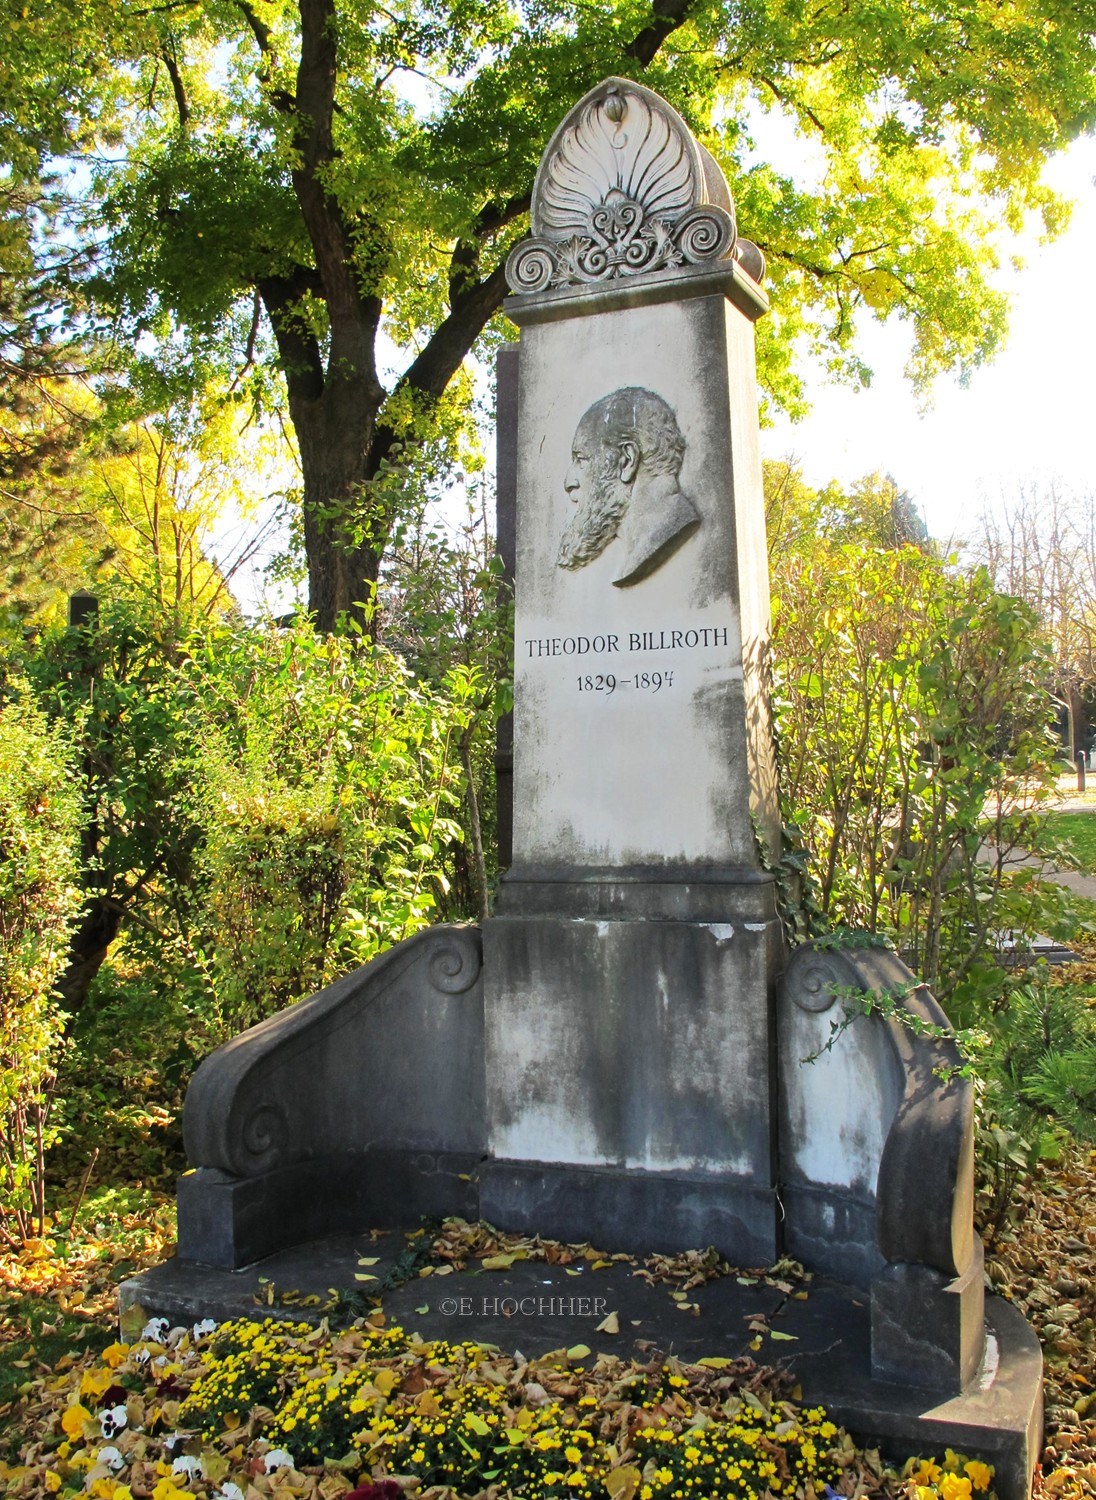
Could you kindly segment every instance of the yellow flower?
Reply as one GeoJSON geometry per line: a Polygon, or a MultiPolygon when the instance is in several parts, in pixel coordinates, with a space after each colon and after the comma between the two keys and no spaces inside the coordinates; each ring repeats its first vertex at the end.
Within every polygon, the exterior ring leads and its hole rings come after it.
{"type": "Polygon", "coordinates": [[[564,1451],[564,1456],[570,1464],[575,1465],[579,1463],[581,1459],[581,1452],[577,1447],[569,1446],[564,1451]]]}
{"type": "Polygon", "coordinates": [[[91,1419],[91,1413],[86,1408],[79,1404],[73,1404],[62,1414],[61,1423],[62,1427],[68,1437],[74,1440],[81,1438],[84,1423],[91,1419]]]}
{"type": "MultiPolygon", "coordinates": [[[[915,1467],[911,1467],[910,1475],[915,1485],[921,1487],[933,1485],[940,1479],[942,1472],[941,1468],[931,1458],[920,1462],[915,1467]]],[[[915,1462],[911,1460],[911,1465],[915,1462]]]]}
{"type": "Polygon", "coordinates": [[[115,1342],[102,1351],[101,1357],[112,1370],[124,1361],[129,1352],[129,1345],[115,1342]]]}
{"type": "Polygon", "coordinates": [[[114,1383],[112,1371],[108,1368],[102,1368],[97,1370],[88,1370],[84,1372],[80,1385],[80,1395],[96,1396],[100,1395],[114,1383]]]}
{"type": "Polygon", "coordinates": [[[981,1491],[987,1491],[993,1478],[993,1468],[977,1460],[971,1460],[964,1467],[964,1471],[969,1477],[975,1489],[981,1491]]]}
{"type": "Polygon", "coordinates": [[[44,1480],[46,1488],[50,1493],[56,1493],[61,1487],[62,1481],[60,1475],[55,1471],[50,1470],[45,1473],[44,1480]]]}
{"type": "Polygon", "coordinates": [[[971,1492],[971,1479],[949,1472],[944,1475],[939,1486],[940,1493],[944,1500],[970,1500],[971,1492]]]}
{"type": "Polygon", "coordinates": [[[152,1493],[152,1500],[190,1500],[190,1492],[177,1487],[170,1478],[165,1477],[159,1481],[152,1493]]]}

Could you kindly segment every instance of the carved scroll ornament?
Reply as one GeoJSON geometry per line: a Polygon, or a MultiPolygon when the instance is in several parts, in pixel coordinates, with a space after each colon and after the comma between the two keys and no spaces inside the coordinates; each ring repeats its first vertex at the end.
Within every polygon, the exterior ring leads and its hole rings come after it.
{"type": "Polygon", "coordinates": [[[733,203],[719,165],[694,139],[680,116],[663,99],[636,83],[610,78],[589,93],[564,120],[547,148],[537,174],[532,203],[532,237],[516,245],[507,262],[507,278],[514,292],[529,293],[576,285],[596,285],[627,277],[736,257],[755,279],[760,279],[764,259],[747,240],[738,254],[733,203]]]}

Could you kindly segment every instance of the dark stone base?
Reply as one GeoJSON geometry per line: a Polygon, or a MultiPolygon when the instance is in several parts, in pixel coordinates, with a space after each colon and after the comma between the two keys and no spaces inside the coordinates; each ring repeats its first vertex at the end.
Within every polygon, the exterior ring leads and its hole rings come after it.
{"type": "Polygon", "coordinates": [[[815,1270],[869,1290],[873,1280],[887,1265],[877,1246],[875,1235],[875,1202],[843,1188],[797,1182],[781,1184],[780,1199],[784,1211],[783,1248],[786,1253],[815,1270]]]}
{"type": "Polygon", "coordinates": [[[527,865],[510,869],[501,880],[494,909],[498,917],[664,920],[695,922],[758,921],[772,920],[775,914],[775,878],[771,873],[745,867],[705,870],[694,867],[588,867],[577,873],[573,866],[562,869],[527,865]]]}
{"type": "Polygon", "coordinates": [[[1001,1500],[1025,1500],[1030,1494],[1033,1471],[1041,1450],[1043,1413],[1042,1352],[1035,1334],[1021,1314],[1006,1302],[993,1296],[986,1299],[984,1351],[977,1377],[963,1393],[949,1397],[936,1395],[916,1386],[878,1380],[867,1373],[870,1364],[868,1319],[861,1310],[842,1343],[830,1349],[826,1361],[819,1365],[808,1357],[801,1364],[803,1399],[824,1403],[834,1420],[849,1428],[861,1441],[896,1456],[915,1453],[941,1455],[947,1446],[995,1466],[994,1488],[1001,1500]]]}
{"type": "MultiPolygon", "coordinates": [[[[595,1272],[588,1262],[568,1269],[530,1260],[502,1272],[484,1272],[478,1264],[442,1279],[416,1277],[387,1293],[382,1302],[389,1321],[427,1337],[474,1340],[531,1357],[582,1341],[599,1353],[650,1360],[652,1348],[690,1362],[706,1356],[749,1357],[793,1370],[807,1404],[822,1404],[860,1443],[876,1445],[896,1463],[913,1454],[941,1456],[946,1446],[994,1464],[999,1500],[1027,1500],[1041,1440],[1043,1358],[1035,1335],[1018,1311],[995,1297],[987,1298],[985,1353],[976,1377],[965,1392],[954,1397],[872,1376],[869,1299],[857,1288],[822,1277],[811,1283],[803,1301],[762,1282],[745,1286],[728,1276],[689,1293],[700,1314],[682,1314],[665,1285],[648,1286],[623,1262],[595,1272]],[[752,1319],[791,1337],[751,1349],[752,1319]],[[596,1331],[607,1310],[618,1312],[620,1336],[596,1331]],[[558,1315],[559,1299],[566,1299],[567,1315],[558,1315]]],[[[399,1230],[377,1236],[367,1231],[298,1247],[241,1272],[214,1270],[176,1259],[122,1284],[119,1295],[125,1333],[134,1337],[149,1316],[164,1315],[175,1325],[203,1318],[274,1316],[296,1321],[335,1316],[332,1288],[347,1293],[362,1290],[355,1280],[361,1254],[378,1257],[373,1273],[381,1280],[408,1242],[399,1230]]]]}
{"type": "Polygon", "coordinates": [[[961,1276],[950,1279],[926,1265],[892,1264],[873,1282],[871,1295],[872,1369],[879,1379],[960,1392],[975,1378],[982,1361],[984,1349],[984,1253],[978,1240],[970,1264],[961,1276]]]}
{"type": "Polygon", "coordinates": [[[381,1222],[413,1226],[422,1217],[479,1217],[476,1176],[480,1161],[478,1155],[374,1147],[365,1152],[298,1163],[251,1178],[235,1178],[215,1168],[201,1168],[182,1175],[177,1184],[179,1256],[185,1261],[233,1271],[303,1242],[381,1222]]]}
{"type": "Polygon", "coordinates": [[[662,1174],[602,1167],[588,1168],[532,1162],[486,1161],[480,1167],[480,1211],[484,1219],[517,1232],[536,1233],[571,1243],[589,1243],[631,1253],[670,1253],[711,1244],[740,1265],[770,1265],[778,1258],[776,1193],[771,1189],[701,1174],[662,1174]]]}
{"type": "MultiPolygon", "coordinates": [[[[482,1215],[502,1227],[535,1229],[571,1240],[602,1242],[619,1248],[678,1249],[715,1244],[735,1265],[770,1263],[777,1253],[779,1214],[775,1193],[775,1080],[771,995],[781,946],[778,921],[739,919],[714,922],[546,917],[494,917],[483,927],[488,1161],[481,1172],[482,1215]]],[[[770,885],[751,886],[771,900],[770,885]]]]}

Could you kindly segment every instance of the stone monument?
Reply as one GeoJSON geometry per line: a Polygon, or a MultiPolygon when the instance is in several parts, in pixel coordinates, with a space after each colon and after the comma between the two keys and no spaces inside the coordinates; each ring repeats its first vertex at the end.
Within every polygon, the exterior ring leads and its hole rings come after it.
{"type": "Polygon", "coordinates": [[[764,868],[779,831],[766,684],[768,597],[752,324],[766,309],[757,249],[737,242],[732,202],[720,169],[663,101],[637,85],[611,80],[579,104],[549,143],[533,189],[532,236],[511,253],[509,316],[522,328],[518,406],[513,860],[484,936],[489,1171],[480,1181],[484,1216],[557,1233],[674,1250],[709,1241],[734,1244],[739,1261],[770,1261],[777,1251],[772,991],[781,947],[772,876],[764,868]]]}
{"type": "Polygon", "coordinates": [[[713,1245],[734,1264],[763,1265],[788,1252],[849,1289],[850,1306],[870,1305],[870,1348],[834,1398],[853,1428],[905,1444],[963,1440],[998,1461],[1000,1491],[1016,1500],[1029,1480],[1039,1420],[1037,1344],[1013,1310],[984,1302],[981,1245],[973,1231],[973,1103],[941,1010],[894,954],[871,943],[785,950],[771,871],[780,828],[767,689],[769,607],[752,327],[767,309],[761,252],[739,236],[723,172],[666,102],[632,81],[608,79],[574,106],[547,147],[532,194],[532,235],[510,254],[508,315],[522,331],[500,439],[500,504],[516,495],[512,863],[484,928],[434,928],[226,1045],[201,1065],[188,1094],[183,1128],[193,1169],[179,1186],[180,1262],[234,1268],[323,1234],[449,1212],[613,1250],[664,1251],[713,1245]],[[888,1006],[844,1019],[841,996],[886,993],[888,1006]]]}

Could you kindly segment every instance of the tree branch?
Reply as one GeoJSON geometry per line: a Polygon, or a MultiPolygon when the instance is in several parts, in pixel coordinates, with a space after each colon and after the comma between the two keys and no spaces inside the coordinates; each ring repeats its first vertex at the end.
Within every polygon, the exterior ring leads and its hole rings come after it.
{"type": "MultiPolygon", "coordinates": [[[[261,84],[269,83],[277,66],[278,60],[271,30],[256,13],[248,0],[237,0],[238,6],[255,40],[261,59],[258,75],[261,84]]],[[[295,108],[294,97],[282,88],[273,88],[270,93],[271,100],[277,110],[283,114],[292,114],[295,108]]]]}
{"type": "Polygon", "coordinates": [[[335,157],[332,132],[337,78],[336,18],[334,0],[299,0],[301,19],[301,51],[297,77],[295,142],[301,161],[292,171],[293,185],[316,258],[331,329],[330,370],[366,380],[379,401],[383,393],[376,374],[375,340],[382,309],[379,296],[362,294],[352,239],[338,202],[323,186],[323,170],[335,157]]]}
{"type": "Polygon", "coordinates": [[[238,7],[254,37],[259,50],[264,56],[272,61],[276,61],[273,44],[271,30],[256,13],[248,0],[237,0],[238,7]]]}
{"type": "Polygon", "coordinates": [[[491,202],[485,205],[473,223],[470,233],[471,238],[478,240],[494,234],[530,209],[532,195],[530,191],[512,196],[501,203],[491,202]]]}
{"type": "Polygon", "coordinates": [[[189,124],[190,111],[182,78],[175,53],[174,40],[169,44],[165,43],[161,51],[161,55],[169,76],[174,96],[179,119],[180,130],[185,132],[189,124]]]}
{"type": "Polygon", "coordinates": [[[772,80],[765,76],[759,75],[760,80],[772,93],[779,102],[787,107],[802,112],[809,118],[821,135],[825,135],[825,128],[816,113],[807,105],[798,99],[791,97],[772,80]]]}
{"type": "Polygon", "coordinates": [[[638,33],[624,49],[625,55],[647,67],[653,60],[665,39],[687,19],[692,0],[654,0],[652,11],[654,18],[651,23],[638,33]]]}
{"type": "MultiPolygon", "coordinates": [[[[483,328],[501,305],[506,292],[505,269],[500,264],[484,279],[462,291],[452,302],[449,315],[437,328],[424,348],[400,378],[392,395],[409,389],[433,402],[439,399],[483,328]]],[[[370,451],[368,468],[371,476],[377,472],[381,462],[391,451],[397,439],[391,428],[381,424],[377,429],[370,451]]]]}
{"type": "Polygon", "coordinates": [[[314,334],[302,328],[294,316],[295,306],[310,287],[308,277],[295,275],[291,277],[269,277],[258,280],[258,290],[271,322],[292,399],[318,400],[322,396],[324,384],[323,365],[318,342],[314,334]]]}

